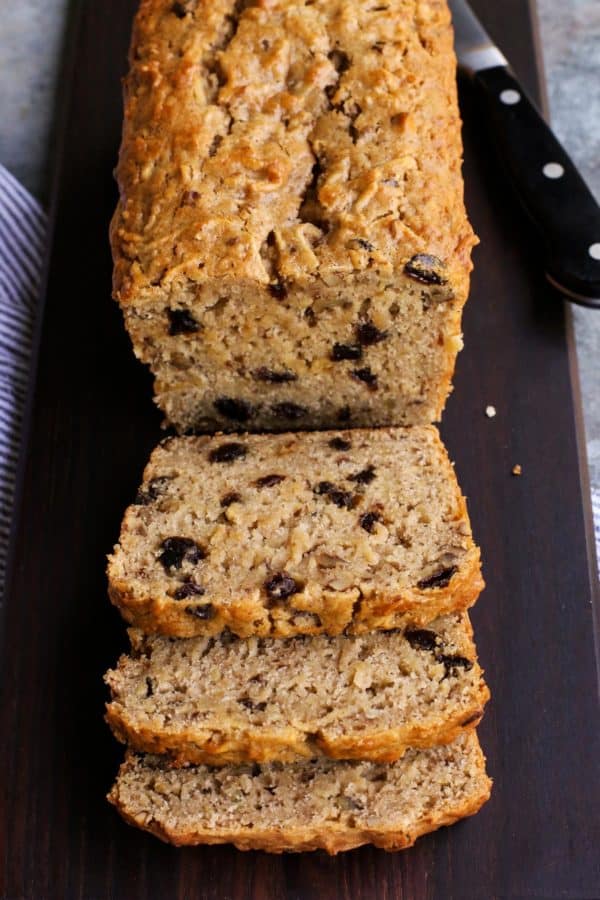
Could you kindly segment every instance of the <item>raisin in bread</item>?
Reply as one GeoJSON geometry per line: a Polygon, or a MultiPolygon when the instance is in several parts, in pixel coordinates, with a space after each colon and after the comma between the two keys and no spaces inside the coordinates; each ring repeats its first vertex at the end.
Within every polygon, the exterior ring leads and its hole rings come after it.
{"type": "Polygon", "coordinates": [[[107,707],[107,719],[117,737],[140,752],[167,753],[177,764],[194,763],[217,764],[323,757],[395,761],[410,747],[419,748],[452,741],[464,728],[473,728],[479,721],[489,694],[477,662],[470,623],[466,614],[438,619],[426,629],[380,632],[359,636],[305,636],[282,640],[266,638],[237,639],[233,637],[174,639],[131,631],[132,654],[121,658],[117,669],[108,672],[105,678],[113,698],[107,707]]]}
{"type": "Polygon", "coordinates": [[[178,430],[288,430],[321,427],[427,423],[438,419],[443,409],[461,339],[461,311],[467,296],[474,237],[464,210],[460,128],[450,16],[445,0],[390,0],[385,4],[336,0],[247,2],[235,0],[143,0],[135,22],[125,94],[125,124],[117,173],[121,198],[111,227],[115,292],[136,354],[155,375],[155,401],[178,430]]]}
{"type": "Polygon", "coordinates": [[[108,565],[110,596],[127,620],[147,631],[179,636],[212,635],[227,629],[242,637],[251,635],[284,637],[301,634],[356,632],[424,624],[443,614],[464,610],[475,601],[482,587],[479,551],[472,539],[466,506],[438,432],[432,425],[409,428],[289,434],[170,438],[159,445],[153,453],[135,504],[126,511],[120,538],[108,565]]]}
{"type": "Polygon", "coordinates": [[[278,764],[172,769],[164,757],[128,754],[108,797],[126,821],[176,845],[232,843],[241,850],[258,849],[274,852],[324,849],[333,854],[369,843],[391,851],[411,846],[419,836],[477,812],[490,796],[491,783],[485,772],[485,761],[474,730],[448,745],[422,750],[409,750],[399,762],[388,764],[370,762],[318,760],[286,765],[278,764]]]}

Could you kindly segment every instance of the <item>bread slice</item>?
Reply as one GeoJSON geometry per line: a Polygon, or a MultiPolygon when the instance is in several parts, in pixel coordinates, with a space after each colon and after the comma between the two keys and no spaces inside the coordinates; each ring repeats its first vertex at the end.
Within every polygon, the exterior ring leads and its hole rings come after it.
{"type": "Polygon", "coordinates": [[[426,423],[441,417],[461,340],[461,313],[468,291],[474,237],[464,210],[460,128],[450,16],[446,0],[388,0],[384,3],[278,0],[260,3],[225,0],[144,0],[136,18],[125,90],[125,122],[117,175],[121,198],[111,227],[115,292],[136,354],[155,375],[155,401],[178,430],[306,430],[342,422],[358,426],[426,423]]]}
{"type": "Polygon", "coordinates": [[[113,697],[107,708],[107,719],[117,737],[140,752],[169,754],[177,764],[192,763],[219,765],[249,761],[284,761],[322,756],[394,762],[408,749],[449,742],[479,722],[489,695],[477,661],[470,623],[466,614],[440,618],[426,629],[380,632],[358,636],[235,639],[231,637],[172,639],[161,636],[148,637],[132,629],[132,655],[122,657],[117,668],[105,676],[113,697]]]}
{"type": "Polygon", "coordinates": [[[390,764],[369,762],[318,760],[287,765],[277,764],[171,769],[164,757],[128,754],[108,797],[126,821],[176,845],[232,843],[241,850],[258,849],[273,852],[325,849],[332,855],[370,842],[389,851],[410,847],[419,836],[477,812],[490,796],[491,782],[485,771],[485,761],[474,730],[448,745],[408,751],[400,761],[390,764]]]}
{"type": "Polygon", "coordinates": [[[479,551],[473,542],[465,502],[437,431],[432,425],[407,428],[288,434],[169,438],[153,452],[136,501],[125,513],[120,538],[108,566],[110,596],[128,621],[144,630],[176,636],[213,635],[227,629],[236,634],[283,637],[304,634],[354,632],[422,625],[446,613],[464,610],[474,602],[483,586],[479,551]]]}

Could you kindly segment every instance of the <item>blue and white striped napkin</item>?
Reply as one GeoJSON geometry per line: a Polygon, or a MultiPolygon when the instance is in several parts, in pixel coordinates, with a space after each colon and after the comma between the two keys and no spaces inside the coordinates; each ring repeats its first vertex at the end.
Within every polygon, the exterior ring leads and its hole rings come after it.
{"type": "Polygon", "coordinates": [[[23,412],[28,384],[33,330],[39,293],[46,238],[47,218],[41,206],[6,169],[0,166],[0,597],[4,590],[6,559],[10,532],[23,412]]]}
{"type": "MultiPolygon", "coordinates": [[[[38,202],[0,164],[0,596],[4,587],[6,558],[13,506],[15,478],[18,460],[22,418],[28,382],[33,328],[35,319],[45,245],[47,222],[46,215],[38,202]]],[[[600,559],[600,492],[596,491],[592,495],[596,542],[600,559]]]]}

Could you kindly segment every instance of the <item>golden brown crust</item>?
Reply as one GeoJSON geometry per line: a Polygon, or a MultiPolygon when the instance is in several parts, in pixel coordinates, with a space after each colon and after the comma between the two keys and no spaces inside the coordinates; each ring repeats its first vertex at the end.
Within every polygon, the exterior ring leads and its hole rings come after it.
{"type": "Polygon", "coordinates": [[[320,620],[320,626],[315,625],[313,620],[294,624],[286,614],[275,609],[266,610],[263,604],[252,598],[242,598],[218,609],[210,621],[192,619],[182,608],[182,604],[169,597],[140,596],[132,591],[127,583],[111,577],[109,585],[109,597],[127,622],[149,634],[158,633],[174,637],[187,637],[218,634],[227,629],[241,638],[254,635],[284,638],[299,634],[360,634],[377,629],[383,630],[425,625],[442,615],[465,611],[472,606],[485,586],[481,573],[479,550],[474,544],[466,568],[455,576],[448,586],[425,591],[416,588],[404,590],[392,596],[375,594],[361,600],[359,591],[325,592],[310,609],[320,620]]]}
{"type": "Polygon", "coordinates": [[[275,761],[290,763],[303,759],[326,757],[334,759],[352,759],[391,763],[401,758],[409,748],[423,749],[435,745],[452,743],[459,735],[475,728],[482,718],[489,695],[489,690],[482,680],[477,703],[469,710],[440,724],[436,732],[415,725],[387,730],[361,738],[354,735],[328,741],[320,735],[309,736],[290,726],[284,735],[271,733],[266,725],[250,732],[231,735],[216,733],[202,741],[202,735],[195,731],[169,733],[168,729],[160,731],[134,726],[123,718],[117,704],[107,704],[106,720],[119,740],[137,752],[167,755],[174,765],[200,764],[219,766],[249,762],[265,763],[275,761]]]}
{"type": "MultiPolygon", "coordinates": [[[[130,71],[125,83],[125,125],[117,174],[122,197],[111,231],[115,261],[115,294],[122,304],[132,302],[142,290],[162,290],[181,278],[200,283],[214,277],[270,281],[259,251],[268,234],[278,228],[303,228],[296,217],[317,154],[323,166],[319,202],[331,227],[327,239],[315,249],[320,273],[362,270],[377,264],[399,269],[415,253],[431,253],[446,261],[457,296],[465,298],[473,236],[464,211],[460,170],[461,144],[450,17],[445,0],[391,0],[379,13],[373,5],[324,0],[300,7],[291,0],[261,0],[240,6],[232,0],[186,0],[179,15],[170,0],[143,0],[136,18],[130,53],[130,71]],[[366,235],[378,249],[375,256],[352,244],[353,237],[366,235]],[[182,195],[192,190],[199,195],[188,205],[182,195]]],[[[282,250],[284,275],[297,278],[311,273],[282,250]]]]}
{"type": "Polygon", "coordinates": [[[192,619],[182,608],[182,604],[169,597],[140,597],[132,591],[127,583],[112,578],[109,585],[109,597],[128,623],[150,634],[158,633],[176,637],[187,637],[218,634],[227,629],[241,638],[254,635],[284,638],[299,634],[360,634],[377,629],[381,630],[425,625],[438,617],[454,612],[463,612],[472,606],[485,586],[480,569],[480,552],[474,546],[470,564],[450,586],[424,591],[408,589],[391,596],[376,595],[360,599],[359,591],[328,592],[311,606],[311,612],[320,618],[321,625],[315,625],[313,620],[294,625],[286,615],[279,616],[277,610],[265,610],[264,605],[251,598],[242,598],[218,610],[210,621],[192,619]]]}
{"type": "Polygon", "coordinates": [[[326,851],[331,856],[369,844],[387,851],[396,851],[412,847],[418,838],[477,813],[490,797],[491,787],[490,781],[486,790],[471,798],[461,806],[448,813],[435,817],[424,817],[409,834],[379,829],[352,829],[330,826],[325,833],[320,829],[273,829],[263,832],[252,829],[241,829],[234,831],[215,831],[173,832],[154,819],[147,819],[132,815],[120,804],[118,794],[113,788],[107,799],[116,807],[121,816],[128,824],[146,831],[165,842],[177,846],[186,846],[232,844],[239,850],[259,850],[276,854],[287,852],[304,852],[321,849],[326,851]]]}

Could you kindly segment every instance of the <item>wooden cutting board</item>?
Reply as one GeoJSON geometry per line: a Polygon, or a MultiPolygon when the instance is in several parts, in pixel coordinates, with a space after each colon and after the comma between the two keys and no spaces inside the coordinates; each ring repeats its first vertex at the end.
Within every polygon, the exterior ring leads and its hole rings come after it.
{"type": "MultiPolygon", "coordinates": [[[[492,800],[476,818],[422,839],[412,850],[393,855],[367,847],[332,859],[320,853],[275,857],[223,847],[176,850],[123,825],[104,799],[122,754],[103,722],[103,673],[125,645],[124,627],[106,599],[104,557],[117,537],[122,512],[133,495],[147,455],[159,435],[159,417],[152,407],[149,376],[133,358],[116,306],[111,301],[107,225],[116,199],[112,174],[121,126],[120,86],[135,0],[90,0],[81,4],[62,83],[63,105],[45,314],[40,336],[37,387],[29,409],[29,453],[23,476],[11,579],[4,606],[0,720],[0,853],[0,895],[4,898],[114,898],[207,898],[392,900],[523,898],[596,898],[600,896],[600,741],[593,613],[595,583],[585,479],[581,458],[583,444],[571,331],[561,303],[544,282],[529,234],[492,157],[469,86],[463,86],[468,207],[481,241],[465,324],[466,345],[442,429],[470,503],[475,533],[482,546],[488,587],[474,613],[479,650],[494,695],[480,732],[495,784],[492,800]],[[498,410],[493,420],[483,414],[488,403],[498,410]],[[523,476],[510,476],[518,462],[523,476]]],[[[533,13],[525,0],[480,0],[474,4],[531,91],[540,98],[533,13]]]]}

